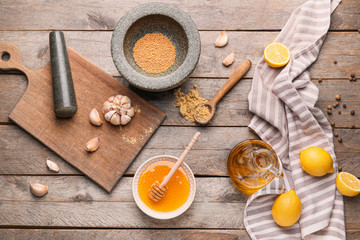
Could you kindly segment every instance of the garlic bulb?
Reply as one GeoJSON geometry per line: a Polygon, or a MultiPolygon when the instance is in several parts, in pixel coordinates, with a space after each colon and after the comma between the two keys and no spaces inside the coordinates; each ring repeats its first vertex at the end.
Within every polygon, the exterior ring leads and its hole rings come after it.
{"type": "Polygon", "coordinates": [[[104,102],[103,106],[102,111],[106,120],[114,125],[124,125],[128,124],[133,116],[134,116],[135,112],[134,108],[131,105],[131,101],[129,97],[121,95],[117,95],[115,96],[111,96],[108,100],[104,102]]]}

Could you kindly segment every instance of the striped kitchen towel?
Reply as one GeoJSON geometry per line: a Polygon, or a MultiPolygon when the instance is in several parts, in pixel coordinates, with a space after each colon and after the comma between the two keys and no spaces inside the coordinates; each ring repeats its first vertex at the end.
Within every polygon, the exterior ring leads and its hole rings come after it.
{"type": "Polygon", "coordinates": [[[255,114],[248,127],[254,131],[275,150],[285,169],[285,178],[275,180],[249,198],[244,211],[244,224],[252,239],[346,239],[345,232],[343,201],[342,197],[336,189],[335,180],[338,171],[332,138],[332,129],[325,116],[320,110],[314,106],[318,97],[318,89],[310,80],[309,67],[317,58],[330,25],[330,16],[341,0],[309,0],[295,10],[274,42],[280,42],[288,46],[292,55],[290,61],[285,67],[278,69],[270,68],[263,59],[257,65],[248,98],[250,111],[255,114]],[[271,212],[273,202],[279,194],[294,188],[302,203],[302,213],[299,222],[289,227],[280,227],[274,222],[271,212]],[[320,177],[313,177],[302,170],[299,159],[299,151],[311,146],[323,147],[332,157],[334,164],[334,173],[320,177]]]}

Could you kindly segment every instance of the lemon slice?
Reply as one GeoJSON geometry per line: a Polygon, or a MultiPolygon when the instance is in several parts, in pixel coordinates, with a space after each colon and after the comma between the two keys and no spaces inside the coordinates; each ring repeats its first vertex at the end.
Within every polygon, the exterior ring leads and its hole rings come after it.
{"type": "Polygon", "coordinates": [[[358,178],[351,174],[346,172],[340,172],[337,176],[336,181],[336,185],[338,190],[342,195],[352,197],[358,195],[360,192],[360,181],[358,178]]]}
{"type": "Polygon", "coordinates": [[[278,68],[284,66],[289,62],[290,58],[290,52],[288,48],[283,44],[274,42],[270,44],[265,48],[264,53],[264,58],[268,65],[274,68],[278,68]]]}

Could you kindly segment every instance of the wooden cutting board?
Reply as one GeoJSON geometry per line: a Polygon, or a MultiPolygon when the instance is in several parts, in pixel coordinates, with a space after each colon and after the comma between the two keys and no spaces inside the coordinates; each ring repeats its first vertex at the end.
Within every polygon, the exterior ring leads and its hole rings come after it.
{"type": "Polygon", "coordinates": [[[82,172],[107,191],[111,191],[134,159],[166,116],[165,114],[148,103],[128,88],[70,48],[68,48],[68,52],[78,108],[77,112],[71,119],[62,119],[56,118],[54,111],[50,62],[44,68],[34,71],[28,69],[22,65],[20,56],[17,47],[11,43],[2,43],[0,47],[0,54],[8,53],[11,58],[7,61],[0,59],[0,70],[20,70],[28,77],[28,86],[25,92],[11,113],[9,118],[56,153],[66,161],[82,172]],[[102,105],[109,97],[118,94],[129,96],[136,111],[130,123],[125,126],[114,126],[105,121],[101,113],[102,105]],[[98,151],[91,153],[86,152],[84,148],[89,139],[99,136],[102,141],[98,151]],[[104,122],[100,127],[93,126],[89,121],[89,113],[96,106],[104,122]]]}

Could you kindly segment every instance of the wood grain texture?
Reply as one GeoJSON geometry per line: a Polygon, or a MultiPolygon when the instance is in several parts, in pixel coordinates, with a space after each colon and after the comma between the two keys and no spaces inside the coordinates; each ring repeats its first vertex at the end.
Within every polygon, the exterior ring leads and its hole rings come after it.
{"type": "Polygon", "coordinates": [[[139,152],[160,124],[166,115],[148,103],[133,92],[71,49],[68,49],[69,58],[78,106],[78,113],[70,119],[57,119],[54,113],[50,63],[36,72],[23,67],[15,45],[0,44],[0,52],[6,51],[10,53],[10,60],[6,62],[0,62],[0,69],[19,69],[26,74],[29,82],[25,93],[10,114],[9,118],[19,125],[32,135],[105,189],[110,192],[139,152]],[[132,101],[132,106],[137,109],[136,114],[128,125],[120,127],[112,125],[106,122],[100,127],[95,127],[89,123],[89,113],[95,107],[101,111],[103,103],[107,98],[118,94],[128,96],[132,101]],[[100,137],[102,143],[100,148],[94,153],[89,153],[84,150],[85,145],[92,137],[100,137]]]}
{"type": "MultiPolygon", "coordinates": [[[[91,239],[95,240],[114,239],[143,239],[160,240],[177,239],[181,240],[183,239],[206,240],[210,239],[215,240],[251,240],[245,230],[241,229],[237,230],[189,230],[183,229],[179,230],[169,229],[165,230],[159,229],[138,229],[134,230],[128,229],[78,229],[74,230],[70,229],[0,229],[0,233],[5,239],[20,240],[25,238],[28,240],[46,240],[51,239],[55,240],[70,239],[86,240],[91,239]]],[[[347,240],[360,240],[360,230],[347,230],[346,233],[347,240]]]]}
{"type": "MultiPolygon", "coordinates": [[[[33,1],[29,4],[8,0],[1,2],[0,9],[0,22],[8,24],[2,24],[0,30],[46,30],[50,29],[69,30],[113,30],[117,22],[127,11],[140,4],[149,2],[145,0],[137,0],[126,2],[115,1],[109,0],[84,4],[81,0],[72,1],[71,4],[67,1],[45,2],[39,0],[33,1]],[[38,14],[31,14],[34,12],[38,14]]],[[[269,2],[265,0],[254,0],[240,1],[232,0],[228,1],[224,0],[216,1],[199,1],[185,0],[180,2],[175,0],[160,1],[165,2],[175,5],[187,13],[194,21],[197,26],[200,30],[278,30],[282,28],[295,8],[305,2],[305,0],[278,0],[269,2]]],[[[359,18],[360,6],[358,0],[348,0],[341,3],[332,16],[332,20],[331,29],[338,30],[352,30],[360,28],[359,18]]]]}
{"type": "MultiPolygon", "coordinates": [[[[35,202],[27,202],[3,201],[0,207],[0,226],[10,227],[8,226],[69,227],[96,228],[225,228],[234,229],[243,228],[243,212],[245,203],[220,203],[216,202],[200,203],[193,203],[189,209],[179,217],[165,221],[154,219],[144,214],[137,206],[134,202],[35,202]]],[[[349,219],[355,219],[355,215],[351,215],[349,219]]],[[[356,226],[359,224],[351,222],[352,226],[356,226]]],[[[359,211],[352,211],[355,214],[359,211]]],[[[351,207],[357,207],[352,204],[351,207]]]]}
{"type": "MultiPolygon", "coordinates": [[[[317,105],[325,114],[329,121],[334,121],[337,128],[351,128],[354,123],[356,128],[360,127],[360,118],[355,115],[350,115],[350,111],[353,110],[360,115],[360,97],[358,93],[360,90],[360,81],[352,82],[348,80],[333,79],[329,80],[325,79],[320,83],[316,79],[312,81],[319,89],[319,97],[317,105]],[[340,93],[342,97],[339,108],[333,109],[333,115],[327,115],[327,106],[336,102],[335,96],[340,93]],[[341,107],[346,103],[346,108],[341,107]],[[341,110],[341,114],[337,113],[341,110]]],[[[251,79],[242,79],[220,102],[214,117],[209,126],[247,126],[251,119],[252,115],[248,110],[247,96],[251,86],[251,79]]],[[[0,89],[0,123],[10,123],[8,116],[26,89],[26,77],[19,75],[11,75],[1,74],[0,79],[1,82],[0,89]]],[[[130,89],[137,93],[154,106],[167,114],[167,117],[161,125],[170,126],[193,126],[193,123],[182,118],[178,111],[180,110],[174,107],[175,103],[174,91],[172,90],[160,93],[152,93],[140,90],[130,86],[130,89]]],[[[211,99],[222,86],[225,83],[226,79],[191,78],[179,87],[186,93],[196,84],[201,95],[207,99],[211,99]]],[[[118,78],[124,85],[129,85],[124,79],[118,78]]]]}
{"type": "MultiPolygon", "coordinates": [[[[229,228],[234,229],[243,228],[243,211],[246,198],[231,185],[229,178],[197,178],[198,188],[194,202],[188,211],[179,217],[171,220],[164,221],[152,219],[141,212],[136,205],[131,197],[131,190],[128,183],[132,181],[132,178],[123,178],[116,190],[110,196],[96,187],[89,187],[89,182],[85,177],[75,176],[64,177],[60,176],[49,176],[45,177],[31,176],[1,176],[0,185],[5,191],[5,196],[1,196],[0,214],[0,226],[16,226],[20,227],[27,226],[68,227],[88,227],[93,228],[106,227],[145,228],[229,228]],[[43,198],[34,197],[28,189],[28,183],[38,181],[49,186],[49,192],[43,198]]],[[[347,229],[360,229],[360,224],[357,217],[360,212],[360,198],[344,198],[345,204],[345,219],[347,229]]]]}
{"type": "MultiPolygon", "coordinates": [[[[83,176],[0,176],[0,185],[3,193],[0,197],[0,201],[13,201],[26,202],[30,201],[41,202],[134,202],[132,194],[132,185],[133,177],[123,177],[118,184],[110,194],[91,182],[87,177],[83,176]],[[32,195],[29,189],[29,183],[41,183],[49,186],[49,192],[41,199],[32,195]]],[[[232,184],[231,180],[227,177],[198,177],[196,180],[197,187],[194,202],[206,202],[231,203],[237,202],[246,203],[247,197],[239,192],[232,184]]]]}
{"type": "MultiPolygon", "coordinates": [[[[214,42],[219,33],[218,31],[200,31],[201,43],[201,55],[197,66],[191,76],[195,77],[228,78],[242,60],[250,59],[254,65],[244,77],[252,77],[256,66],[262,56],[265,46],[274,40],[279,32],[228,32],[229,42],[225,48],[214,48],[214,42]],[[231,52],[235,52],[235,62],[229,67],[224,67],[221,62],[231,52]]],[[[310,73],[313,78],[348,78],[352,72],[360,77],[360,46],[358,43],[360,39],[360,34],[357,32],[329,32],[322,48],[319,57],[314,65],[310,67],[310,73]],[[332,63],[337,59],[337,64],[332,63]]],[[[119,74],[113,63],[110,50],[111,32],[89,32],[72,31],[64,33],[66,40],[67,46],[71,47],[97,66],[113,76],[118,76],[119,74]]],[[[49,61],[48,38],[49,31],[31,32],[16,32],[0,31],[0,40],[12,42],[18,46],[24,65],[31,69],[38,69],[44,66],[49,61]]]]}
{"type": "MultiPolygon", "coordinates": [[[[231,149],[239,142],[243,140],[256,137],[245,127],[210,127],[206,128],[198,127],[164,127],[159,128],[158,130],[127,170],[125,174],[134,174],[138,167],[145,161],[153,156],[165,154],[176,156],[180,156],[187,143],[186,139],[190,139],[198,129],[202,134],[200,139],[189,154],[187,162],[195,175],[227,176],[226,161],[231,149]],[[183,136],[180,138],[174,138],[168,136],[183,136]]],[[[2,148],[0,158],[1,165],[0,174],[32,174],[45,175],[72,174],[79,175],[80,173],[42,144],[16,126],[2,125],[0,128],[2,135],[0,139],[0,145],[2,148]],[[48,157],[60,165],[60,172],[56,174],[48,170],[45,165],[45,162],[48,157]]],[[[335,140],[335,150],[339,164],[343,169],[343,171],[348,171],[360,177],[360,147],[358,143],[360,140],[360,129],[338,129],[336,130],[343,139],[342,144],[335,140]]]]}
{"type": "MultiPolygon", "coordinates": [[[[46,240],[51,239],[55,240],[70,239],[86,240],[91,239],[95,240],[114,239],[140,239],[161,240],[176,239],[183,240],[187,239],[202,240],[206,240],[210,239],[215,240],[251,240],[245,230],[241,229],[237,230],[180,230],[169,229],[167,230],[157,229],[138,229],[134,230],[126,229],[123,230],[119,229],[80,229],[73,230],[71,229],[0,229],[0,233],[5,239],[20,240],[25,238],[28,240],[46,240]]],[[[347,230],[346,233],[347,240],[360,240],[360,230],[347,230]]]]}
{"type": "MultiPolygon", "coordinates": [[[[116,230],[112,229],[94,230],[89,229],[85,230],[57,229],[0,229],[0,235],[4,237],[4,239],[21,240],[26,238],[28,240],[46,240],[51,239],[56,240],[69,239],[86,240],[90,239],[94,240],[115,239],[138,239],[161,240],[177,239],[182,240],[188,239],[199,240],[251,240],[245,230],[189,230],[169,229],[165,230],[159,229],[152,229],[116,230]]],[[[354,231],[355,236],[359,236],[359,232],[354,231]]],[[[353,237],[348,239],[354,239],[353,237]]]]}

